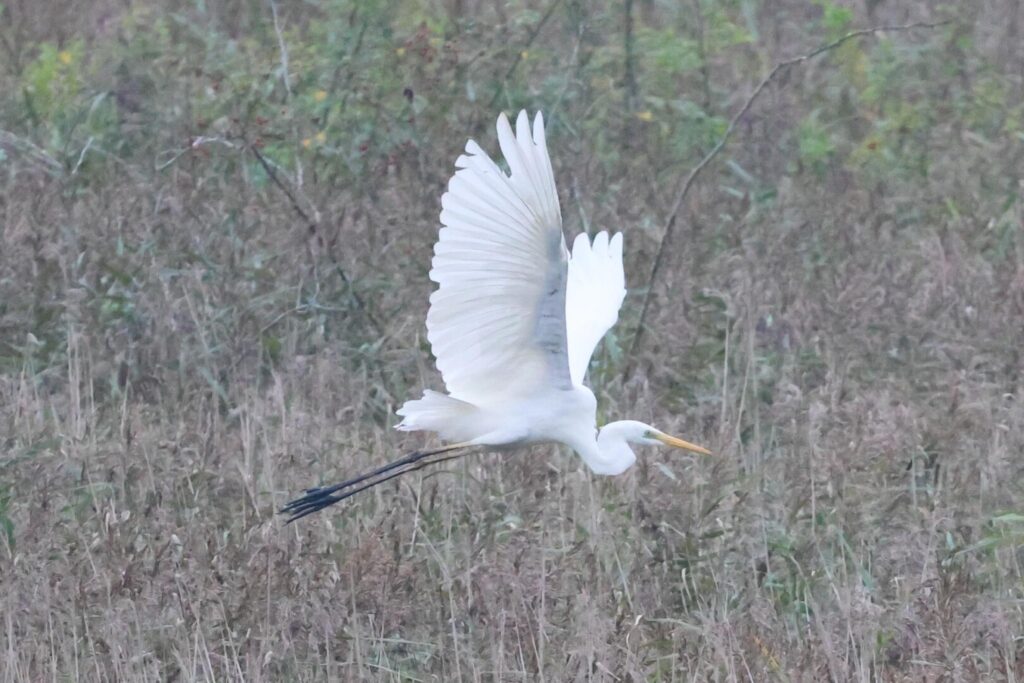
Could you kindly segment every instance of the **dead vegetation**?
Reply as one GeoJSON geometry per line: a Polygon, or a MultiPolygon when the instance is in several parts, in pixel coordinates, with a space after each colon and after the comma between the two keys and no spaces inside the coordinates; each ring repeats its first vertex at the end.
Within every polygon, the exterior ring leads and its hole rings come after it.
{"type": "Polygon", "coordinates": [[[652,3],[292,2],[262,3],[95,2],[78,8],[14,0],[0,10],[0,232],[0,680],[946,681],[1019,680],[1024,672],[1024,419],[1021,344],[1024,321],[1024,56],[1017,0],[932,11],[929,3],[652,3]],[[391,430],[395,405],[424,386],[439,388],[422,331],[439,195],[467,135],[493,150],[492,118],[521,107],[545,109],[567,231],[624,229],[630,294],[619,325],[599,351],[590,373],[604,418],[637,417],[715,448],[714,460],[644,452],[634,470],[614,480],[591,477],[576,458],[550,448],[481,457],[360,496],[341,508],[286,528],[273,512],[302,488],[380,463],[423,441],[391,430]],[[675,187],[720,137],[728,120],[770,67],[859,26],[949,19],[936,30],[865,37],[789,72],[738,123],[732,142],[693,186],[669,241],[637,355],[628,352],[675,187]]]}

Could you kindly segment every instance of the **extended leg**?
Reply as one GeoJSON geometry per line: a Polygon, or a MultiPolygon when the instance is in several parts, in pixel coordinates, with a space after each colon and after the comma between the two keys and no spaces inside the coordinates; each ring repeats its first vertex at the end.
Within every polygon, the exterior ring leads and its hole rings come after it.
{"type": "Polygon", "coordinates": [[[280,513],[289,515],[288,523],[318,511],[362,491],[406,473],[420,469],[434,463],[450,460],[465,454],[461,453],[423,462],[427,458],[461,449],[466,449],[474,444],[459,443],[436,449],[414,452],[377,469],[334,485],[307,489],[304,496],[290,502],[281,509],[280,513]],[[365,484],[349,491],[338,493],[344,489],[366,482],[372,480],[365,484]],[[385,474],[389,476],[380,477],[385,474]]]}

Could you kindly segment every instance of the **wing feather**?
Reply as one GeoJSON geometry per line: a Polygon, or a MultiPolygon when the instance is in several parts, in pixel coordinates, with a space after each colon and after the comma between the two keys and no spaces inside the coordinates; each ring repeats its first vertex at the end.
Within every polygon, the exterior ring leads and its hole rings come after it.
{"type": "Polygon", "coordinates": [[[519,113],[514,131],[505,115],[499,117],[497,124],[498,143],[511,172],[507,174],[471,139],[456,161],[457,168],[442,199],[441,227],[429,277],[440,286],[433,294],[427,318],[428,338],[450,396],[479,405],[546,386],[571,387],[565,322],[568,261],[552,168],[546,146],[542,116],[538,112],[531,127],[525,112],[519,113]]]}
{"type": "Polygon", "coordinates": [[[610,238],[607,232],[601,232],[596,235],[592,244],[586,234],[580,234],[574,241],[568,268],[567,301],[566,315],[568,356],[571,378],[574,384],[581,385],[594,350],[604,334],[617,322],[619,310],[626,293],[622,256],[622,234],[618,233],[610,238]]]}

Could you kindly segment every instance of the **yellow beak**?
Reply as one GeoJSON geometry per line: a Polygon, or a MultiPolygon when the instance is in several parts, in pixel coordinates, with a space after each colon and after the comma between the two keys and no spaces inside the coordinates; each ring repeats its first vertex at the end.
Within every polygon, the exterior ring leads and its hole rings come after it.
{"type": "Polygon", "coordinates": [[[686,441],[660,432],[656,432],[652,436],[659,441],[669,446],[694,452],[705,455],[712,455],[711,451],[699,446],[686,441]]]}

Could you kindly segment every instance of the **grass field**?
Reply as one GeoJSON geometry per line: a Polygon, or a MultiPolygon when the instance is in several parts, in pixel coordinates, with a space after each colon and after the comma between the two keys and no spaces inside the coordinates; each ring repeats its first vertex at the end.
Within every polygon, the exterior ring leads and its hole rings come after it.
{"type": "Polygon", "coordinates": [[[0,681],[1022,681],[1024,674],[1024,18],[1020,0],[951,3],[798,1],[354,0],[4,0],[0,12],[0,681]],[[623,230],[629,292],[619,321],[589,369],[602,421],[634,417],[714,449],[710,459],[642,449],[637,466],[619,478],[592,477],[574,454],[552,446],[480,456],[404,479],[288,527],[274,511],[305,487],[361,471],[433,440],[392,430],[395,408],[425,387],[441,389],[424,334],[431,249],[438,230],[439,199],[467,136],[493,151],[496,115],[543,109],[567,233],[623,230]],[[678,189],[772,67],[862,27],[947,22],[862,36],[781,72],[768,85],[688,192],[668,239],[663,239],[678,189]]]}

